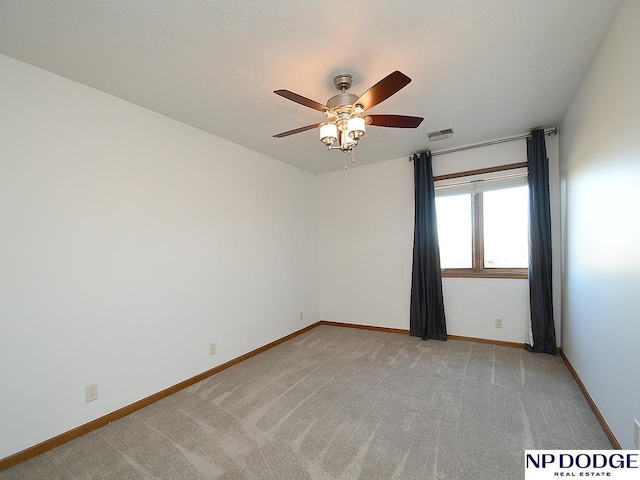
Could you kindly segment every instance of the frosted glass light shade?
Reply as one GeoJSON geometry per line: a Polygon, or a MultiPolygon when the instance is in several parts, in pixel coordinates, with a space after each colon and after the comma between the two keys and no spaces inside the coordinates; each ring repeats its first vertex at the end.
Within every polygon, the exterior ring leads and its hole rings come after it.
{"type": "Polygon", "coordinates": [[[341,139],[341,148],[342,150],[346,150],[350,148],[356,144],[356,141],[347,134],[347,132],[343,132],[342,131],[340,141],[341,139]]]}
{"type": "Polygon", "coordinates": [[[323,143],[330,145],[337,141],[338,137],[338,132],[336,124],[324,124],[320,126],[320,138],[323,143]]]}
{"type": "Polygon", "coordinates": [[[355,140],[359,139],[361,137],[365,134],[365,122],[364,118],[360,117],[354,117],[349,119],[347,129],[347,136],[355,140]]]}

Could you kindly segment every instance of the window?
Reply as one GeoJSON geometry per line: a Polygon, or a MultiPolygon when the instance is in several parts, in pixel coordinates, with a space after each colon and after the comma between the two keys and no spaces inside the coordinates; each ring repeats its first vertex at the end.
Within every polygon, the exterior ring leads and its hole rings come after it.
{"type": "Polygon", "coordinates": [[[528,268],[528,186],[520,186],[505,189],[483,192],[482,197],[482,225],[484,245],[484,268],[528,268]]]}
{"type": "Polygon", "coordinates": [[[449,179],[445,181],[436,181],[436,206],[442,276],[477,277],[526,278],[528,265],[528,188],[526,184],[526,169],[518,171],[501,172],[499,177],[496,173],[449,179]]]}
{"type": "Polygon", "coordinates": [[[436,208],[441,267],[446,269],[455,268],[469,269],[473,267],[473,257],[472,253],[473,239],[473,215],[472,196],[468,194],[450,196],[436,197],[436,208]]]}

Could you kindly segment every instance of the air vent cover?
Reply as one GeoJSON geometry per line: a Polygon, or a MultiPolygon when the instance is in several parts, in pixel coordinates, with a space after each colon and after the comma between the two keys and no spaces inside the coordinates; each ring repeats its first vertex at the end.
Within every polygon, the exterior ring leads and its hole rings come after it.
{"type": "Polygon", "coordinates": [[[449,129],[440,130],[440,131],[431,132],[428,134],[429,140],[430,141],[435,141],[444,139],[452,137],[453,131],[450,127],[449,129]]]}

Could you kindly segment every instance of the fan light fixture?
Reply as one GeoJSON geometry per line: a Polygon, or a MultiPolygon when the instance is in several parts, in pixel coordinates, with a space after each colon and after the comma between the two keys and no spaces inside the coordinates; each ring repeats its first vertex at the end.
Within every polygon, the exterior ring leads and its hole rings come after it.
{"type": "Polygon", "coordinates": [[[353,80],[352,76],[348,74],[337,75],[334,79],[334,86],[342,92],[330,98],[325,105],[297,94],[288,90],[276,90],[274,93],[307,107],[323,112],[326,118],[326,122],[309,125],[275,135],[274,138],[280,138],[314,129],[319,127],[320,140],[330,150],[338,150],[351,155],[366,131],[366,125],[400,128],[416,128],[422,121],[422,117],[413,117],[401,115],[363,115],[365,111],[373,107],[391,96],[411,82],[410,78],[397,70],[376,84],[359,97],[345,91],[350,88],[353,80]]]}
{"type": "Polygon", "coordinates": [[[320,141],[327,145],[329,149],[339,149],[345,151],[351,150],[357,145],[358,141],[365,133],[365,119],[361,117],[351,117],[346,123],[342,121],[341,128],[336,122],[328,123],[324,123],[320,125],[320,141]],[[332,146],[339,141],[339,146],[332,146]]]}
{"type": "Polygon", "coordinates": [[[334,77],[334,85],[342,92],[329,99],[323,111],[328,120],[320,125],[320,140],[331,150],[337,149],[350,154],[357,145],[359,140],[365,133],[366,120],[361,116],[364,111],[363,105],[359,104],[357,96],[346,92],[353,80],[350,74],[342,74],[334,77]]]}

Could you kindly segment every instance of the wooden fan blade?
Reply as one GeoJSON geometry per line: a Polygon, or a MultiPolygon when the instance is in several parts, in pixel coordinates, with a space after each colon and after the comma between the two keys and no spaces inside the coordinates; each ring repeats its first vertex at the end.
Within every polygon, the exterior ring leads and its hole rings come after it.
{"type": "Polygon", "coordinates": [[[359,104],[363,106],[365,110],[369,109],[385,100],[397,92],[411,82],[411,79],[399,71],[395,71],[380,81],[364,93],[360,97],[354,104],[359,104]]]}
{"type": "Polygon", "coordinates": [[[423,120],[423,118],[410,116],[398,115],[369,115],[365,116],[372,119],[370,125],[383,127],[406,128],[415,128],[419,126],[423,120]]]}
{"type": "Polygon", "coordinates": [[[274,93],[297,103],[310,108],[321,111],[329,110],[328,107],[312,100],[297,94],[288,90],[275,90],[274,93]]]}
{"type": "Polygon", "coordinates": [[[320,122],[315,124],[309,125],[292,130],[273,135],[274,138],[282,138],[291,135],[311,130],[320,126],[320,122]]]}

